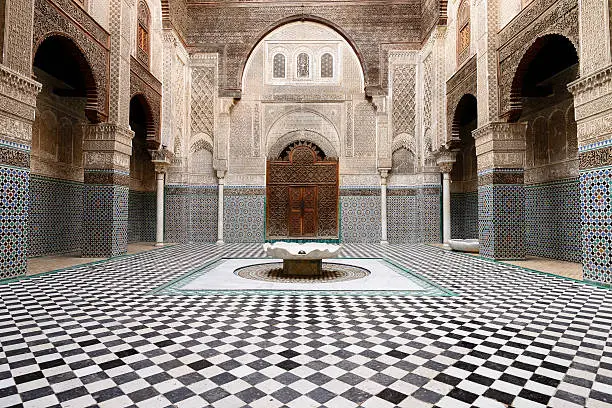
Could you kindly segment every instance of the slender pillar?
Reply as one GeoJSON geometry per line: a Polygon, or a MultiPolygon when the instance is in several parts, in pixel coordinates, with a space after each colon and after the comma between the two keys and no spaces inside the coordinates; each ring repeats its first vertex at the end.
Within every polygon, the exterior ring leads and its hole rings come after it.
{"type": "Polygon", "coordinates": [[[155,165],[156,177],[156,242],[155,246],[164,246],[164,228],[165,194],[164,196],[165,188],[165,175],[170,164],[170,160],[173,155],[170,151],[169,152],[164,145],[162,149],[150,151],[152,161],[155,165]]]}
{"type": "Polygon", "coordinates": [[[387,217],[387,180],[388,170],[380,170],[381,178],[381,244],[388,244],[387,217]]]}
{"type": "Polygon", "coordinates": [[[450,182],[450,173],[445,171],[443,174],[443,243],[448,246],[451,236],[451,205],[450,182]]]}
{"type": "Polygon", "coordinates": [[[442,187],[443,195],[442,205],[443,209],[442,219],[443,229],[443,243],[447,246],[451,237],[451,205],[450,182],[450,173],[452,170],[453,165],[456,159],[456,152],[449,149],[445,146],[442,146],[436,154],[436,162],[443,175],[443,183],[442,187]]]}
{"type": "Polygon", "coordinates": [[[217,171],[218,177],[218,237],[217,244],[224,244],[224,237],[223,235],[224,227],[224,178],[225,172],[221,171],[217,171]]]}
{"type": "Polygon", "coordinates": [[[164,240],[164,190],[165,172],[161,171],[156,171],[156,179],[157,185],[156,196],[157,200],[156,205],[156,246],[163,246],[164,240]]]}

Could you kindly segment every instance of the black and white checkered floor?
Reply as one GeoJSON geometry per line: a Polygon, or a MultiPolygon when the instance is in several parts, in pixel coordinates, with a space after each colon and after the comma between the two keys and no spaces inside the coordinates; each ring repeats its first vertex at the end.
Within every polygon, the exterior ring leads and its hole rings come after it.
{"type": "Polygon", "coordinates": [[[193,244],[176,246],[0,285],[0,407],[222,407],[330,407],[452,407],[612,407],[612,291],[421,245],[391,246],[347,245],[344,257],[383,257],[400,264],[458,294],[453,297],[368,296],[278,296],[247,294],[204,296],[151,295],[146,293],[218,257],[264,256],[258,244],[193,244]]]}

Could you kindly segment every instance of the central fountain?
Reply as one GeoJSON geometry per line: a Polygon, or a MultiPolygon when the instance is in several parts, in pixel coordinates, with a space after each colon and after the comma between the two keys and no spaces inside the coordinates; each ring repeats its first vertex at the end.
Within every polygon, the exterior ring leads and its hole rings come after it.
{"type": "Polygon", "coordinates": [[[303,243],[277,242],[272,244],[268,243],[264,244],[264,250],[269,257],[275,258],[283,260],[283,273],[287,275],[314,276],[319,276],[323,274],[322,261],[324,259],[337,257],[341,250],[341,246],[337,245],[313,242],[311,243],[303,243]]]}

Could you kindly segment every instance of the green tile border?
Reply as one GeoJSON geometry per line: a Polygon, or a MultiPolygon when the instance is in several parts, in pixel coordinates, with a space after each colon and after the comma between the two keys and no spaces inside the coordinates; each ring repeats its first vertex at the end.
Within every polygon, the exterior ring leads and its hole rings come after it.
{"type": "Polygon", "coordinates": [[[608,290],[612,289],[612,284],[608,285],[586,280],[580,280],[555,274],[549,272],[541,271],[529,268],[508,263],[507,260],[497,260],[489,258],[484,257],[480,255],[472,255],[458,251],[454,251],[449,249],[441,248],[437,246],[430,244],[424,244],[431,247],[463,256],[466,256],[472,258],[477,259],[496,264],[499,264],[519,269],[525,271],[535,273],[541,275],[548,276],[568,281],[595,287],[608,290]]]}
{"type": "Polygon", "coordinates": [[[186,284],[205,274],[213,266],[230,259],[268,260],[271,258],[251,258],[239,257],[233,258],[219,257],[210,260],[200,267],[186,273],[146,293],[146,295],[191,296],[210,296],[214,295],[237,296],[247,295],[252,296],[418,296],[447,297],[459,296],[455,293],[414,272],[407,268],[385,258],[334,258],[339,261],[357,259],[380,260],[390,265],[392,269],[400,275],[417,282],[421,285],[426,284],[426,288],[418,291],[368,290],[282,290],[236,289],[214,290],[183,290],[176,287],[186,284]]]}

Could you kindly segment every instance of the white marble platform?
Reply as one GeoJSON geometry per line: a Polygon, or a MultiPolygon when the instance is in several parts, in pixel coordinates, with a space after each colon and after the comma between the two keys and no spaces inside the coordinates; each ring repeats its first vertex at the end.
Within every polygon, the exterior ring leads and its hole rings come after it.
{"type": "Polygon", "coordinates": [[[417,291],[426,289],[412,279],[399,273],[389,264],[383,260],[377,259],[337,259],[325,261],[331,263],[337,263],[361,267],[370,270],[370,275],[361,279],[340,282],[320,283],[287,283],[258,281],[239,277],[233,272],[239,268],[256,264],[282,262],[280,259],[225,259],[207,272],[181,287],[180,290],[282,290],[297,291],[301,290],[310,291],[380,291],[384,290],[401,291],[417,291]]]}

